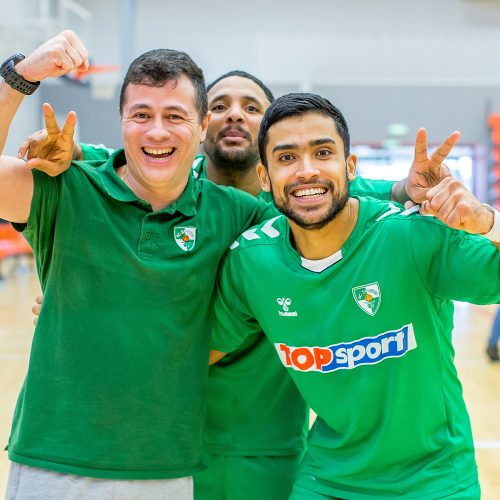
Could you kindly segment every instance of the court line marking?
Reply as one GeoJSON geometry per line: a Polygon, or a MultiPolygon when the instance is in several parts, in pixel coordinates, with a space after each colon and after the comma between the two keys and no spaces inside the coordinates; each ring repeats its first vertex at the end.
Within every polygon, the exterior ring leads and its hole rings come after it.
{"type": "Polygon", "coordinates": [[[476,449],[500,449],[500,440],[475,440],[474,443],[476,449]]]}

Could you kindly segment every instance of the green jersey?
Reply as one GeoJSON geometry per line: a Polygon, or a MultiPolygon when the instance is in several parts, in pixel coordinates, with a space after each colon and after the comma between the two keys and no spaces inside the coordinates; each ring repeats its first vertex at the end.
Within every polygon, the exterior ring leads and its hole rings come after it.
{"type": "Polygon", "coordinates": [[[118,150],[100,166],[77,162],[61,175],[53,178],[33,169],[35,185],[31,210],[24,233],[34,250],[44,298],[44,304],[35,331],[28,372],[16,407],[9,445],[9,458],[15,462],[56,471],[86,476],[121,479],[150,479],[188,476],[201,469],[202,433],[205,410],[212,292],[220,259],[243,228],[269,217],[269,205],[243,192],[191,177],[179,200],[156,212],[147,202],[138,198],[116,175],[115,169],[125,163],[124,150],[118,150]]]}
{"type": "Polygon", "coordinates": [[[245,336],[264,330],[283,365],[288,371],[304,398],[318,416],[309,436],[306,456],[301,466],[297,482],[307,489],[329,496],[353,499],[382,498],[437,498],[457,491],[478,480],[470,425],[453,359],[454,354],[451,338],[453,323],[453,299],[478,303],[500,302],[500,252],[486,239],[450,229],[434,219],[420,216],[395,204],[360,197],[359,217],[355,228],[344,245],[334,264],[316,272],[303,267],[303,261],[290,242],[290,229],[285,217],[278,217],[246,232],[234,243],[221,269],[219,288],[215,303],[215,325],[212,347],[225,353],[237,347],[245,336]]]}

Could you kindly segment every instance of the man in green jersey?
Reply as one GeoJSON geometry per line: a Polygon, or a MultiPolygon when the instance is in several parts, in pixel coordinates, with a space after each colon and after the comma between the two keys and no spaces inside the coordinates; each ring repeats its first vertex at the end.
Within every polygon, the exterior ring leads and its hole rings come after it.
{"type": "Polygon", "coordinates": [[[348,128],[340,112],[325,99],[305,93],[281,97],[266,110],[259,137],[260,155],[264,166],[258,168],[264,190],[272,192],[277,207],[285,214],[247,232],[233,244],[222,268],[215,310],[214,348],[222,352],[231,351],[248,335],[264,330],[283,364],[318,417],[309,436],[308,447],[291,498],[297,500],[336,498],[478,498],[479,492],[470,425],[452,359],[452,299],[484,303],[500,301],[500,253],[487,239],[469,234],[494,232],[495,215],[453,179],[445,179],[429,192],[422,207],[450,225],[467,231],[456,231],[433,218],[424,217],[394,204],[363,198],[348,198],[347,185],[355,176],[356,158],[350,154],[348,128]]]}
{"type": "MultiPolygon", "coordinates": [[[[142,54],[131,64],[122,87],[120,105],[124,149],[116,150],[107,161],[91,165],[76,162],[62,174],[53,178],[38,170],[30,170],[21,159],[0,157],[0,217],[16,223],[33,246],[46,305],[37,322],[27,376],[15,411],[8,449],[12,464],[7,499],[38,498],[111,498],[113,490],[119,498],[192,498],[191,474],[202,470],[202,432],[205,410],[211,297],[219,262],[224,252],[242,230],[271,216],[269,205],[241,191],[224,188],[191,176],[191,166],[206,132],[209,117],[203,73],[185,53],[162,49],[142,54]]],[[[4,146],[10,124],[25,95],[35,91],[39,81],[88,65],[87,51],[74,32],[66,31],[45,43],[27,57],[15,55],[2,64],[0,91],[0,152],[4,146]]],[[[47,162],[71,148],[75,116],[71,112],[63,129],[58,133],[47,162]]],[[[50,107],[44,105],[45,114],[51,116],[50,107]]]]}

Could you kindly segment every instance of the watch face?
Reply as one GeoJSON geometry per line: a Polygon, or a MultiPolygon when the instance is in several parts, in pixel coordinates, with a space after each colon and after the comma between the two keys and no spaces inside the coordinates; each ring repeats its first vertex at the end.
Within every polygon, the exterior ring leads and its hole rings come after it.
{"type": "Polygon", "coordinates": [[[25,58],[25,57],[23,54],[17,53],[7,59],[1,66],[2,70],[5,67],[12,61],[14,66],[19,62],[25,58]]]}

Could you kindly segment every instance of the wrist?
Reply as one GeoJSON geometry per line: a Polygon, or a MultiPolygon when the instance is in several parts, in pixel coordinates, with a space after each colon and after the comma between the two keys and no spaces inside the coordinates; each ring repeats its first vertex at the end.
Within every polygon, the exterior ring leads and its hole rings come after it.
{"type": "Polygon", "coordinates": [[[391,200],[396,201],[401,204],[403,204],[412,199],[408,194],[406,190],[407,182],[407,178],[401,180],[394,183],[391,189],[391,197],[390,195],[391,200]]]}
{"type": "Polygon", "coordinates": [[[500,242],[500,213],[488,204],[484,203],[481,206],[485,207],[489,214],[490,214],[488,218],[490,222],[489,227],[485,233],[479,233],[483,236],[495,242],[500,242]]]}
{"type": "Polygon", "coordinates": [[[29,63],[26,62],[26,59],[23,59],[23,60],[14,65],[15,71],[16,73],[27,81],[33,83],[37,83],[36,79],[31,77],[29,73],[29,63]]]}

